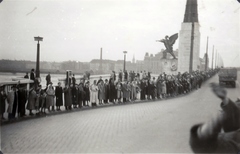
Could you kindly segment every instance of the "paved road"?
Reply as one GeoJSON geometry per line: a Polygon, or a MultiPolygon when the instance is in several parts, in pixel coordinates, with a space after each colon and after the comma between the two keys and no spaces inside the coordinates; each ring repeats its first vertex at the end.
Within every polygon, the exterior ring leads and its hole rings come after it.
{"type": "MultiPolygon", "coordinates": [[[[5,153],[92,153],[176,153],[192,153],[189,144],[189,131],[192,125],[203,122],[215,115],[220,109],[220,100],[213,95],[208,85],[209,82],[218,81],[218,77],[215,76],[204,84],[202,88],[186,96],[167,100],[141,103],[107,107],[69,113],[43,118],[29,120],[2,126],[2,151],[5,153]]],[[[236,88],[227,88],[230,97],[234,100],[240,95],[239,83],[236,88]]],[[[238,84],[240,79],[240,73],[238,73],[239,77],[238,84]]]]}

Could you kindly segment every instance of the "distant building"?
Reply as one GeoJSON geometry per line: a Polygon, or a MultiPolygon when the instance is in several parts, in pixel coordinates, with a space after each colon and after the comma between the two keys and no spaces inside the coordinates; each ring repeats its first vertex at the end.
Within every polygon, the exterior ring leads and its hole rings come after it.
{"type": "Polygon", "coordinates": [[[92,59],[94,60],[90,61],[90,70],[91,70],[96,74],[100,74],[98,73],[102,74],[111,73],[114,68],[115,61],[111,60],[102,60],[102,70],[100,73],[100,68],[101,60],[97,59],[92,59]]]}
{"type": "MultiPolygon", "coordinates": [[[[172,73],[171,71],[177,71],[173,68],[178,66],[176,60],[172,60],[171,61],[172,57],[169,53],[165,53],[164,50],[160,50],[162,51],[158,53],[153,56],[153,54],[150,54],[150,56],[148,52],[147,52],[144,57],[143,65],[142,70],[147,70],[145,71],[150,72],[156,74],[157,74],[165,72],[166,74],[166,71],[169,72],[168,70],[166,70],[167,67],[171,69],[173,69],[169,71],[172,73]],[[163,59],[163,55],[166,54],[167,54],[167,59],[163,59]]],[[[175,56],[177,57],[178,55],[178,50],[174,51],[173,51],[175,56]]]]}

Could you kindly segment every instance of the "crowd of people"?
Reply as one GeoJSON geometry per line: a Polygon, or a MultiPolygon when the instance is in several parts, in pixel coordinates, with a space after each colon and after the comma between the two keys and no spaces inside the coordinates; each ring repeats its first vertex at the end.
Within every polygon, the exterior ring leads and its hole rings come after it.
{"type": "MultiPolygon", "coordinates": [[[[4,121],[4,113],[7,112],[9,121],[18,117],[26,117],[26,109],[29,110],[29,114],[30,116],[34,115],[33,110],[36,110],[35,115],[40,115],[55,111],[61,111],[61,107],[64,106],[66,110],[71,110],[76,108],[89,107],[89,106],[94,107],[106,104],[119,104],[131,102],[135,102],[137,100],[147,100],[164,99],[181,95],[186,94],[201,87],[202,82],[203,82],[217,73],[218,69],[210,70],[205,72],[195,71],[191,73],[186,73],[174,75],[161,74],[157,77],[152,77],[151,73],[144,71],[135,73],[134,71],[126,72],[120,71],[117,76],[114,71],[112,73],[109,79],[103,79],[100,76],[99,80],[94,80],[92,84],[88,78],[82,78],[78,84],[74,76],[73,76],[68,80],[66,80],[64,87],[60,81],[56,87],[52,85],[50,73],[46,77],[46,88],[44,88],[40,85],[33,84],[28,91],[26,85],[22,84],[12,86],[10,91],[6,92],[3,85],[0,88],[1,117],[4,121]],[[7,102],[8,106],[7,110],[5,110],[7,102]]],[[[34,78],[33,69],[31,73],[31,78],[34,78]]]]}

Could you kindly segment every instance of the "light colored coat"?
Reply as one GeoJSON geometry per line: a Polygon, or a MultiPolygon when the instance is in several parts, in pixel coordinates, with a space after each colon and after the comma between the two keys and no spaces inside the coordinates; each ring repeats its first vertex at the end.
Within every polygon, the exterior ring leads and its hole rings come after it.
{"type": "Polygon", "coordinates": [[[120,99],[122,98],[122,86],[120,82],[119,83],[118,82],[116,86],[117,92],[117,98],[120,99]]]}
{"type": "Polygon", "coordinates": [[[7,111],[8,113],[12,113],[14,98],[14,91],[12,90],[8,92],[7,97],[8,108],[7,111]]]}
{"type": "Polygon", "coordinates": [[[162,89],[161,90],[161,94],[166,94],[166,81],[162,81],[161,85],[162,89]]]}
{"type": "Polygon", "coordinates": [[[138,86],[135,80],[134,82],[133,80],[132,85],[131,89],[132,87],[131,92],[131,99],[136,99],[137,95],[137,94],[136,90],[138,86]]]}
{"type": "Polygon", "coordinates": [[[46,108],[47,108],[54,105],[55,90],[52,88],[48,88],[46,92],[47,96],[46,97],[46,108]]]}
{"type": "Polygon", "coordinates": [[[103,84],[99,83],[98,85],[99,93],[99,99],[101,100],[105,100],[105,88],[103,84]]]}
{"type": "Polygon", "coordinates": [[[98,90],[99,90],[97,85],[92,84],[89,88],[90,88],[90,101],[91,103],[95,103],[98,104],[98,90]]]}
{"type": "Polygon", "coordinates": [[[37,94],[36,94],[35,90],[31,90],[29,93],[28,102],[27,108],[28,110],[32,110],[35,109],[35,106],[37,94]]]}

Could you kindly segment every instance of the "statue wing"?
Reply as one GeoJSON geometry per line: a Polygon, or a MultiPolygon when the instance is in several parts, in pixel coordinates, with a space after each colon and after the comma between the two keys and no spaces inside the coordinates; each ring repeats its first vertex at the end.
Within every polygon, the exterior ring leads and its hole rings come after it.
{"type": "Polygon", "coordinates": [[[169,45],[172,46],[174,44],[178,37],[178,33],[175,34],[169,37],[169,45]]]}

